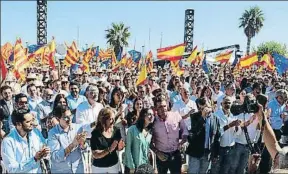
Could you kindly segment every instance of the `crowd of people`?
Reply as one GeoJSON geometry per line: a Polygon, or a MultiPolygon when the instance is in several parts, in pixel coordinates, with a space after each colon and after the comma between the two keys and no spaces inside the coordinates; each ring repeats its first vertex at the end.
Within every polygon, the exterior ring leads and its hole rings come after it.
{"type": "Polygon", "coordinates": [[[235,74],[230,66],[212,66],[210,74],[206,74],[201,67],[192,65],[185,68],[185,73],[179,76],[169,67],[160,67],[153,69],[149,73],[145,82],[136,86],[139,75],[135,68],[129,69],[124,68],[114,72],[110,69],[91,67],[89,74],[80,70],[70,71],[61,64],[57,70],[52,70],[47,67],[31,67],[26,69],[26,81],[19,83],[12,74],[8,75],[1,85],[0,115],[1,167],[2,173],[135,173],[196,173],[226,174],[231,173],[267,173],[280,168],[288,168],[288,163],[285,159],[288,130],[288,94],[287,90],[288,76],[265,70],[245,69],[235,74]]]}

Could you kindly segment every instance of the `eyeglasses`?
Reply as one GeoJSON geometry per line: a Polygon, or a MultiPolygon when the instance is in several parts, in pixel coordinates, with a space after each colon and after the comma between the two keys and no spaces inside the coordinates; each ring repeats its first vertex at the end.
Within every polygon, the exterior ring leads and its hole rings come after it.
{"type": "Polygon", "coordinates": [[[19,101],[18,104],[25,105],[23,104],[28,104],[28,101],[19,101]]]}

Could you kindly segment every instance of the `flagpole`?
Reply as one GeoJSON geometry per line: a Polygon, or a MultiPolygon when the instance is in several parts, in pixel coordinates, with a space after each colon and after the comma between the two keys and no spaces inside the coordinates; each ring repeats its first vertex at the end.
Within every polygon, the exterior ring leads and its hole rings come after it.
{"type": "Polygon", "coordinates": [[[134,51],[135,49],[136,43],[136,39],[135,37],[134,44],[134,51]]]}
{"type": "Polygon", "coordinates": [[[77,27],[77,45],[79,48],[79,24],[77,27]]]}
{"type": "Polygon", "coordinates": [[[163,33],[161,32],[160,44],[160,48],[162,48],[162,41],[163,33]]]}
{"type": "Polygon", "coordinates": [[[151,50],[150,43],[150,39],[151,29],[149,27],[149,50],[151,50]]]}

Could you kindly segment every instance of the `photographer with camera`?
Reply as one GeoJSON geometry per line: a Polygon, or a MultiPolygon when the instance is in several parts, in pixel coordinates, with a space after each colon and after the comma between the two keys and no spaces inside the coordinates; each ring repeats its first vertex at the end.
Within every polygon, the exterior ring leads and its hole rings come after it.
{"type": "Polygon", "coordinates": [[[243,174],[249,158],[250,153],[253,154],[258,154],[260,153],[256,146],[253,144],[258,142],[259,136],[259,130],[257,129],[258,121],[257,117],[255,114],[259,109],[257,102],[258,102],[265,106],[267,102],[267,97],[261,94],[257,95],[257,99],[252,93],[246,95],[243,102],[237,101],[232,105],[231,109],[231,113],[236,116],[241,122],[240,129],[236,132],[235,147],[235,154],[234,159],[232,165],[232,169],[231,173],[243,174]]]}
{"type": "Polygon", "coordinates": [[[188,139],[189,145],[186,152],[189,156],[189,166],[188,173],[207,173],[210,161],[215,161],[218,155],[219,144],[220,132],[220,128],[219,119],[212,114],[212,109],[210,105],[209,107],[208,101],[204,98],[200,98],[198,101],[199,111],[194,113],[190,115],[191,123],[191,129],[189,133],[188,139]]]}
{"type": "Polygon", "coordinates": [[[239,130],[238,126],[240,125],[241,121],[236,118],[238,117],[234,117],[230,110],[232,103],[233,99],[229,96],[225,96],[223,99],[222,104],[222,108],[215,112],[214,116],[218,118],[220,123],[221,136],[220,138],[219,159],[216,160],[212,162],[211,168],[211,172],[212,174],[216,174],[220,173],[223,174],[229,174],[232,168],[232,161],[234,160],[235,152],[235,132],[239,130]]]}

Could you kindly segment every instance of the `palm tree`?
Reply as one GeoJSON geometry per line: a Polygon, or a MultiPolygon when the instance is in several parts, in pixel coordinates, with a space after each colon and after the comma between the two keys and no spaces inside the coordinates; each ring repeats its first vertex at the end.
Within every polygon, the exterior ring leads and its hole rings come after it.
{"type": "Polygon", "coordinates": [[[250,51],[250,49],[251,39],[256,36],[255,35],[259,33],[260,30],[263,26],[264,19],[264,15],[262,11],[259,7],[255,6],[256,7],[252,7],[248,10],[244,10],[246,11],[243,13],[241,18],[239,18],[240,22],[239,28],[243,28],[244,30],[244,32],[247,38],[247,48],[246,54],[249,55],[250,51]]]}
{"type": "Polygon", "coordinates": [[[125,27],[123,23],[122,22],[118,23],[120,24],[112,23],[112,28],[110,28],[106,30],[106,34],[105,38],[107,39],[107,43],[111,46],[112,46],[116,55],[117,56],[122,49],[123,51],[123,47],[127,47],[128,45],[128,40],[131,34],[130,35],[129,28],[131,27],[125,27]]]}

